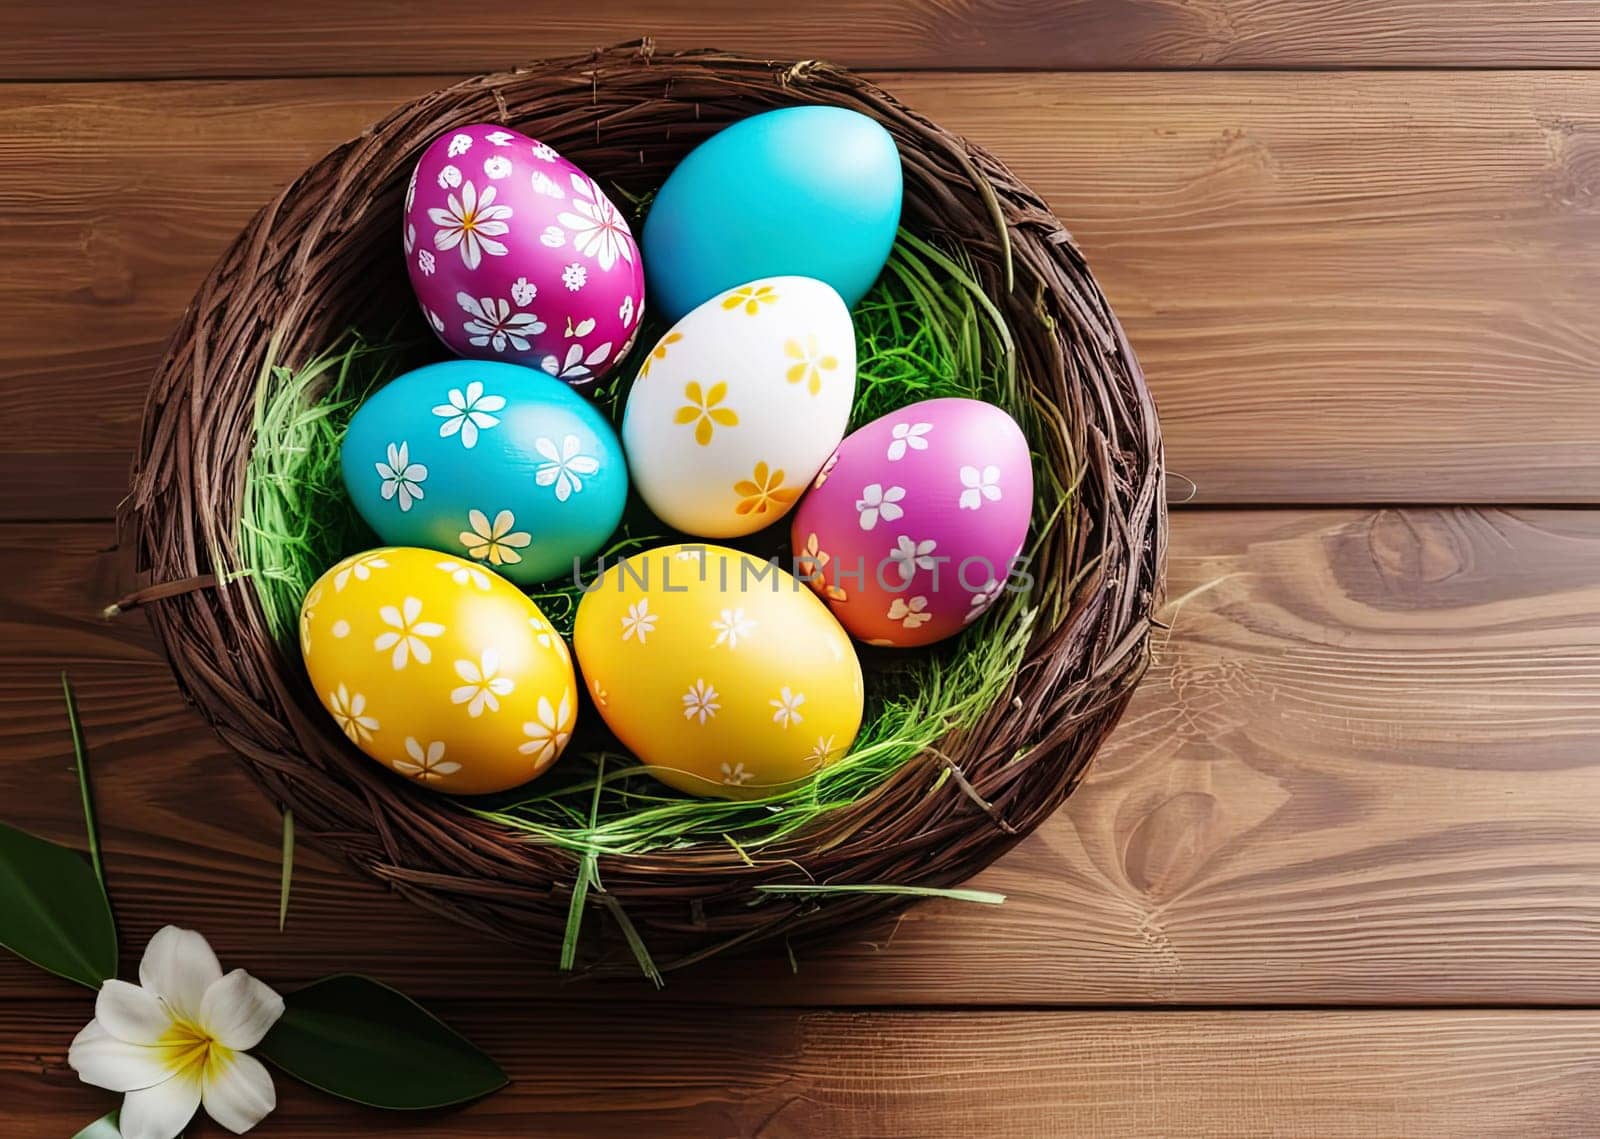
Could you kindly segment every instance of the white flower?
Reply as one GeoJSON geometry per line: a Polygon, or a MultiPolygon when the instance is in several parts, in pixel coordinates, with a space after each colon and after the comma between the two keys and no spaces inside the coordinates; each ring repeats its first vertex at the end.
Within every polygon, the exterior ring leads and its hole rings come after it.
{"type": "Polygon", "coordinates": [[[823,737],[819,736],[813,748],[804,758],[806,762],[815,768],[825,765],[832,756],[835,750],[835,736],[823,737]]]}
{"type": "Polygon", "coordinates": [[[563,283],[569,291],[579,291],[584,287],[587,281],[587,269],[581,263],[573,262],[566,266],[562,272],[563,283]]]}
{"type": "Polygon", "coordinates": [[[441,168],[437,180],[439,187],[445,189],[451,189],[460,187],[462,180],[461,171],[450,163],[441,168]]]}
{"type": "Polygon", "coordinates": [[[1001,589],[1001,582],[991,577],[979,590],[971,594],[969,601],[969,609],[963,619],[963,625],[968,624],[980,617],[992,604],[996,599],[1001,589]]]}
{"type": "Polygon", "coordinates": [[[600,469],[596,457],[580,454],[581,441],[577,435],[570,433],[564,436],[559,452],[553,440],[541,436],[535,442],[535,448],[543,459],[536,472],[536,484],[541,487],[554,485],[557,501],[565,502],[573,493],[580,493],[584,487],[580,477],[592,476],[600,469]]]}
{"type": "Polygon", "coordinates": [[[530,183],[533,190],[541,195],[556,199],[564,199],[566,195],[558,183],[543,171],[533,171],[530,177],[530,183]]]}
{"type": "Polygon", "coordinates": [[[619,307],[618,314],[619,318],[624,325],[631,324],[634,318],[635,308],[634,298],[631,295],[625,296],[619,307]]]}
{"type": "Polygon", "coordinates": [[[513,136],[508,132],[504,130],[496,130],[485,135],[484,138],[496,147],[503,147],[509,145],[513,136]]]}
{"type": "Polygon", "coordinates": [[[419,172],[418,168],[414,167],[408,181],[404,205],[405,212],[409,212],[413,208],[419,172]]]}
{"type": "Polygon", "coordinates": [[[932,555],[936,547],[936,541],[931,539],[916,543],[909,536],[902,535],[897,538],[897,547],[890,551],[890,557],[896,564],[903,582],[909,582],[918,568],[929,570],[934,570],[936,563],[932,555]]]}
{"type": "Polygon", "coordinates": [[[427,479],[428,471],[426,465],[409,462],[408,444],[403,441],[398,446],[391,442],[387,447],[387,462],[376,462],[375,468],[381,479],[381,496],[384,500],[397,499],[402,512],[409,511],[413,501],[421,500],[424,496],[421,484],[427,479]]]}
{"type": "Polygon", "coordinates": [[[719,695],[715,688],[708,684],[702,679],[698,678],[681,698],[684,706],[684,715],[686,719],[697,719],[702,726],[720,710],[719,695]]]}
{"type": "Polygon", "coordinates": [[[416,242],[416,228],[414,223],[408,222],[406,226],[403,242],[404,251],[408,255],[413,252],[416,242]]]}
{"type": "Polygon", "coordinates": [[[569,178],[574,192],[573,207],[576,212],[562,212],[556,219],[572,233],[573,246],[582,254],[595,260],[603,271],[609,271],[619,258],[631,265],[633,258],[631,232],[625,219],[592,179],[574,172],[569,178]]]}
{"type": "Polygon", "coordinates": [[[495,394],[485,394],[481,381],[471,381],[464,392],[460,389],[450,389],[447,396],[448,402],[432,408],[432,413],[445,419],[439,430],[440,437],[448,437],[459,433],[464,448],[471,449],[476,445],[480,429],[488,429],[498,425],[500,421],[493,413],[502,410],[506,405],[505,397],[495,394]]]}
{"type": "Polygon", "coordinates": [[[542,142],[534,141],[531,148],[531,152],[535,158],[545,162],[555,162],[559,156],[555,150],[542,142]]]}
{"type": "Polygon", "coordinates": [[[114,979],[103,982],[96,999],[95,1016],[72,1042],[67,1060],[83,1082],[125,1094],[118,1119],[122,1139],[173,1139],[186,1127],[202,1104],[212,1119],[236,1135],[251,1129],[276,1107],[275,1088],[266,1067],[246,1052],[258,1045],[284,1012],[284,1001],[273,990],[240,968],[224,975],[212,948],[199,933],[166,925],[148,942],[139,967],[139,985],[114,979]]]}
{"type": "Polygon", "coordinates": [[[394,769],[423,783],[459,772],[462,765],[457,762],[444,760],[446,746],[444,741],[437,740],[429,742],[425,749],[416,738],[407,736],[403,744],[411,760],[396,759],[393,763],[394,769]]]}
{"type": "Polygon", "coordinates": [[[964,489],[959,498],[959,508],[966,510],[978,510],[984,501],[1000,501],[1003,496],[998,481],[1001,474],[998,466],[990,464],[980,469],[973,466],[961,466],[959,473],[964,489]]]}
{"type": "Polygon", "coordinates": [[[340,618],[334,622],[331,628],[332,635],[338,639],[343,639],[349,635],[351,628],[347,620],[340,618]]]}
{"type": "Polygon", "coordinates": [[[492,523],[482,511],[474,509],[469,511],[469,530],[459,532],[458,539],[472,558],[489,561],[492,565],[517,564],[523,559],[517,551],[530,545],[531,537],[528,533],[514,530],[515,518],[512,511],[504,509],[498,512],[492,523]]]}
{"type": "Polygon", "coordinates": [[[541,696],[537,702],[536,720],[523,723],[522,729],[528,740],[519,746],[518,751],[523,754],[533,755],[535,764],[541,767],[554,760],[561,752],[570,738],[571,718],[570,691],[564,689],[559,708],[553,707],[547,697],[541,696]]]}
{"type": "Polygon", "coordinates": [[[380,729],[381,725],[377,719],[365,714],[366,698],[362,693],[350,694],[345,684],[340,683],[336,691],[329,694],[330,709],[336,721],[349,739],[358,744],[370,741],[372,733],[380,729]]]}
{"type": "Polygon", "coordinates": [[[491,179],[498,180],[508,177],[513,171],[512,163],[505,156],[497,155],[492,155],[484,159],[482,167],[485,176],[491,179]]]}
{"type": "Polygon", "coordinates": [[[424,276],[431,276],[436,270],[436,260],[433,253],[424,249],[417,252],[417,266],[424,276]]]}
{"type": "Polygon", "coordinates": [[[382,606],[379,611],[380,618],[389,629],[379,635],[374,642],[374,649],[380,652],[392,650],[392,667],[396,670],[404,669],[413,656],[419,664],[428,664],[431,660],[431,651],[424,638],[437,638],[445,632],[445,626],[436,622],[419,620],[423,603],[416,597],[405,597],[401,608],[382,606]]]}
{"type": "Polygon", "coordinates": [[[591,691],[594,702],[599,707],[603,708],[608,706],[608,694],[606,689],[600,684],[598,680],[591,680],[591,691]]]}
{"type": "Polygon", "coordinates": [[[543,245],[550,248],[559,248],[565,245],[566,239],[565,232],[557,226],[547,226],[541,233],[540,240],[543,245]]]}
{"type": "Polygon", "coordinates": [[[441,316],[431,309],[425,309],[426,315],[429,322],[434,328],[436,332],[442,333],[445,329],[445,322],[441,316]]]}
{"type": "Polygon", "coordinates": [[[516,304],[525,308],[537,295],[537,287],[523,275],[514,282],[510,290],[511,295],[516,304]]]}
{"type": "Polygon", "coordinates": [[[485,187],[480,198],[473,183],[469,180],[463,183],[460,199],[453,192],[448,195],[446,208],[433,207],[429,211],[429,218],[438,227],[433,238],[435,249],[443,251],[459,247],[464,264],[470,270],[478,268],[482,254],[501,257],[507,253],[507,245],[495,239],[509,232],[509,227],[505,220],[513,215],[512,207],[495,203],[497,190],[493,185],[485,187]]]}
{"type": "Polygon", "coordinates": [[[746,618],[743,608],[721,610],[719,616],[710,623],[717,634],[712,646],[726,644],[730,650],[736,648],[741,638],[749,637],[758,624],[755,620],[746,618]]]}
{"type": "Polygon", "coordinates": [[[928,598],[919,595],[907,601],[900,597],[894,597],[887,612],[888,619],[900,622],[905,629],[913,630],[932,619],[932,614],[927,612],[928,598]]]}
{"type": "Polygon", "coordinates": [[[564,362],[555,355],[546,355],[541,362],[541,368],[550,375],[572,382],[590,377],[595,369],[603,365],[611,354],[612,342],[606,341],[585,354],[581,344],[573,344],[569,346],[564,362]]]}
{"type": "Polygon", "coordinates": [[[512,678],[499,676],[499,655],[493,648],[484,650],[479,663],[464,659],[453,662],[455,671],[464,684],[451,690],[452,704],[466,704],[469,716],[475,718],[481,715],[485,708],[491,711],[499,711],[498,697],[509,694],[515,687],[512,678]]]}
{"type": "Polygon", "coordinates": [[[905,488],[898,486],[891,486],[886,489],[880,484],[874,483],[864,487],[856,504],[860,528],[865,531],[871,531],[880,519],[886,522],[896,521],[903,516],[903,509],[899,504],[906,495],[905,488]]]}
{"type": "Polygon", "coordinates": [[[723,785],[742,786],[752,781],[754,777],[753,773],[746,770],[742,762],[731,765],[724,761],[719,767],[723,776],[721,781],[723,785]]]}
{"type": "Polygon", "coordinates": [[[359,582],[369,580],[371,570],[388,568],[388,564],[380,552],[369,552],[355,556],[342,565],[335,574],[334,583],[336,592],[341,592],[352,577],[359,582]]]}
{"type": "Polygon", "coordinates": [[[529,337],[535,336],[547,328],[532,312],[513,312],[508,300],[489,297],[477,299],[462,291],[456,297],[458,304],[472,317],[463,323],[463,331],[468,334],[470,343],[475,346],[491,346],[495,352],[503,352],[508,343],[519,352],[529,349],[529,337]]]}
{"type": "Polygon", "coordinates": [[[634,636],[641,644],[646,643],[647,635],[655,630],[659,615],[649,612],[648,599],[643,599],[629,606],[628,614],[620,619],[623,629],[621,638],[624,642],[634,636]]]}
{"type": "Polygon", "coordinates": [[[925,437],[932,429],[932,425],[924,422],[912,423],[901,422],[892,426],[892,440],[887,450],[888,461],[898,461],[903,457],[908,448],[912,450],[927,450],[928,443],[925,437]]]}
{"type": "Polygon", "coordinates": [[[803,694],[791,692],[790,688],[786,686],[781,689],[779,697],[768,700],[769,706],[774,707],[773,722],[781,724],[785,729],[804,720],[798,709],[807,700],[803,694]]]}
{"type": "Polygon", "coordinates": [[[456,584],[465,586],[469,583],[481,591],[489,591],[491,587],[489,575],[480,569],[451,559],[446,559],[437,563],[435,568],[447,572],[456,584]]]}
{"type": "Polygon", "coordinates": [[[447,157],[456,157],[469,151],[473,143],[472,137],[464,133],[458,133],[453,136],[448,145],[447,152],[447,157]]]}

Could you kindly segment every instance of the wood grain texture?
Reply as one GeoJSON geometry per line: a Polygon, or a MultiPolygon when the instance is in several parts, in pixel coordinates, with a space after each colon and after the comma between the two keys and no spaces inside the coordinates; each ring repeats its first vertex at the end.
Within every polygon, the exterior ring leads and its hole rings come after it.
{"type": "MultiPolygon", "coordinates": [[[[1589,1136],[1600,1101],[1600,1012],[1219,1012],[1119,1014],[1056,1012],[795,1012],[548,1005],[513,1020],[497,1003],[473,1002],[438,1009],[502,1063],[514,1081],[508,1089],[462,1110],[378,1118],[278,1078],[280,1107],[262,1130],[279,1139],[368,1131],[446,1139],[493,1136],[801,1139],[1040,1139],[1047,1136],[1350,1139],[1589,1136]]],[[[25,1002],[0,1009],[0,1094],[16,1136],[68,1135],[117,1099],[79,1084],[63,1059],[70,1038],[91,1013],[87,994],[75,1001],[25,1002]]]]}
{"type": "Polygon", "coordinates": [[[0,11],[0,77],[65,79],[192,76],[282,76],[490,70],[652,35],[663,48],[716,47],[784,58],[825,58],[856,67],[1062,69],[1530,66],[1593,66],[1600,62],[1600,29],[1586,0],[1320,0],[1056,0],[1047,4],[1008,0],[823,0],[801,5],[753,5],[732,0],[597,0],[578,6],[547,1],[484,0],[465,13],[448,7],[412,6],[400,11],[378,0],[355,0],[337,5],[291,0],[265,5],[233,0],[198,6],[179,0],[146,0],[134,5],[92,0],[65,6],[41,0],[10,0],[0,11]]]}
{"type": "MultiPolygon", "coordinates": [[[[799,946],[797,975],[779,948],[730,966],[676,975],[662,999],[633,984],[585,986],[589,999],[864,1005],[1080,1005],[1595,1004],[1600,994],[1600,654],[1600,513],[1559,511],[1186,511],[1173,519],[1170,636],[1118,732],[1064,810],[973,884],[1009,895],[998,910],[936,901],[826,945],[799,946]]],[[[0,526],[0,793],[5,817],[74,843],[81,832],[56,672],[70,667],[87,725],[111,883],[130,953],[167,920],[203,928],[223,952],[282,984],[345,968],[369,972],[423,998],[469,997],[490,990],[530,1002],[561,998],[564,984],[530,954],[455,930],[302,846],[288,931],[275,933],[278,823],[272,808],[177,695],[138,621],[106,625],[96,614],[118,587],[104,527],[0,526]]],[[[29,970],[0,958],[0,1004],[37,990],[29,970]]]]}
{"type": "MultiPolygon", "coordinates": [[[[883,76],[907,101],[1000,154],[1068,220],[1128,328],[1161,407],[1171,469],[1198,484],[1200,503],[1475,502],[1600,502],[1600,405],[1593,397],[1600,328],[1600,74],[1210,74],[883,76]]],[[[214,258],[258,205],[322,151],[396,103],[442,81],[422,77],[394,79],[0,87],[0,330],[0,370],[12,443],[0,454],[0,518],[106,516],[121,497],[147,380],[167,332],[214,258]]]]}

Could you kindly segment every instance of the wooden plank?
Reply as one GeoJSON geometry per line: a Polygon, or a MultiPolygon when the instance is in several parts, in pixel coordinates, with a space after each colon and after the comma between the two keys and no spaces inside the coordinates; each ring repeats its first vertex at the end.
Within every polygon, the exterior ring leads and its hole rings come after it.
{"type": "Polygon", "coordinates": [[[1205,5],[1159,0],[1067,0],[1046,5],[986,0],[823,0],[804,5],[750,5],[731,0],[595,0],[580,7],[485,0],[467,18],[443,6],[397,9],[378,0],[355,0],[335,6],[300,0],[262,5],[233,0],[198,6],[175,0],[122,5],[103,0],[63,7],[43,0],[11,0],[0,12],[0,78],[93,78],[382,74],[491,70],[650,35],[665,49],[711,46],[777,58],[825,58],[856,67],[1058,69],[1594,66],[1600,59],[1600,30],[1584,0],[1406,0],[1396,3],[1344,0],[1309,5],[1291,0],[1209,0],[1205,5]]]}
{"type": "MultiPolygon", "coordinates": [[[[1600,999],[1600,595],[1600,512],[1435,510],[1185,512],[1173,520],[1170,635],[1120,729],[1062,812],[973,884],[1009,895],[998,910],[937,901],[825,945],[801,946],[795,975],[781,949],[673,977],[668,999],[799,1004],[1071,1005],[1596,1004],[1600,999]]],[[[0,802],[6,819],[76,843],[81,827],[55,673],[70,666],[86,720],[113,893],[130,947],[170,920],[206,930],[228,959],[263,952],[282,979],[356,968],[433,999],[500,993],[510,1002],[572,997],[542,957],[455,930],[302,846],[288,932],[276,934],[278,820],[271,807],[179,699],[144,630],[96,617],[116,589],[103,527],[9,525],[0,538],[0,802]]],[[[0,958],[0,1005],[36,989],[26,969],[0,958]]],[[[594,999],[640,1000],[641,984],[585,985],[594,999]]]]}
{"type": "MultiPolygon", "coordinates": [[[[1600,74],[1214,74],[885,76],[908,101],[1001,154],[1070,222],[1128,327],[1162,409],[1172,470],[1198,484],[1200,503],[1459,501],[1526,503],[1600,501],[1600,406],[1592,397],[1600,340],[1600,222],[1591,177],[1600,129],[1600,74]]],[[[11,443],[0,455],[0,518],[105,516],[121,496],[146,382],[167,332],[216,254],[274,188],[376,115],[439,80],[405,78],[209,84],[92,84],[0,87],[0,252],[0,357],[11,443]]]]}
{"type": "MultiPolygon", "coordinates": [[[[1281,1012],[790,1012],[756,1009],[724,1010],[712,1017],[696,1006],[512,1005],[481,999],[439,1009],[507,1068],[513,1084],[484,1102],[416,1120],[432,1139],[517,1135],[548,1137],[642,1134],[661,1139],[731,1136],[819,1139],[953,1139],[1091,1135],[1105,1139],[1169,1135],[1288,1139],[1390,1139],[1394,1136],[1575,1137],[1591,1135],[1600,1099],[1600,1013],[1587,1011],[1281,1012]]],[[[64,1062],[65,1047],[92,1012],[87,996],[0,1008],[0,1096],[27,1135],[67,1135],[114,1104],[117,1097],[78,1084],[64,1062]]],[[[275,1137],[392,1133],[409,1122],[331,1101],[279,1076],[279,1107],[266,1126],[275,1137]]]]}

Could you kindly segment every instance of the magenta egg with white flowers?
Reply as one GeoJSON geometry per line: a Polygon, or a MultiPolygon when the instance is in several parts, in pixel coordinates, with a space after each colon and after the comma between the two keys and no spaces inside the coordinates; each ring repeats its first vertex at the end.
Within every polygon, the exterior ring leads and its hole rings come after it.
{"type": "Polygon", "coordinates": [[[463,357],[497,360],[536,368],[579,387],[603,378],[625,355],[643,318],[644,276],[639,252],[627,220],[592,177],[548,146],[514,130],[493,124],[474,124],[443,133],[422,153],[407,188],[402,236],[409,277],[427,322],[448,348],[463,357]]]}
{"type": "Polygon", "coordinates": [[[999,600],[1008,586],[1026,579],[1022,554],[1033,505],[1033,478],[1029,445],[1017,424],[1001,407],[968,398],[939,398],[911,404],[871,422],[845,438],[817,476],[792,518],[791,536],[799,574],[818,592],[847,632],[874,646],[909,647],[928,645],[961,632],[999,600]]]}

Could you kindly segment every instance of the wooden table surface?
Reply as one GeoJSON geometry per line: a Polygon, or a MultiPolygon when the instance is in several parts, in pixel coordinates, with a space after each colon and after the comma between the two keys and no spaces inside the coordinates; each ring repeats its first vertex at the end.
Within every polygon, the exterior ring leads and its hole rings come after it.
{"type": "MultiPolygon", "coordinates": [[[[127,967],[154,928],[171,921],[206,931],[224,960],[286,987],[335,970],[364,971],[403,988],[451,1020],[505,1064],[514,1085],[467,1110],[400,1118],[355,1110],[283,1081],[265,1136],[1003,1137],[1070,1136],[1593,1136],[1600,1123],[1600,147],[1600,5],[1583,0],[1121,0],[870,0],[415,4],[314,0],[6,0],[0,27],[0,818],[68,842],[82,835],[57,673],[69,668],[80,694],[127,967]],[[1171,468],[1198,488],[1174,513],[1169,606],[1152,673],[1083,787],[1057,816],[973,884],[1009,895],[999,910],[936,901],[789,963],[780,950],[675,977],[661,994],[637,984],[564,984],[540,958],[447,926],[302,846],[288,930],[277,933],[278,815],[181,698],[143,622],[97,616],[123,586],[109,518],[123,492],[146,383],[166,334],[212,260],[274,188],[389,107],[455,76],[645,34],[667,47],[705,45],[839,61],[871,72],[918,109],[989,147],[1046,197],[1084,247],[1143,361],[1162,411],[1171,468]]],[[[92,1013],[88,994],[0,956],[0,1137],[65,1137],[115,1103],[65,1066],[66,1044],[92,1013]]]]}

